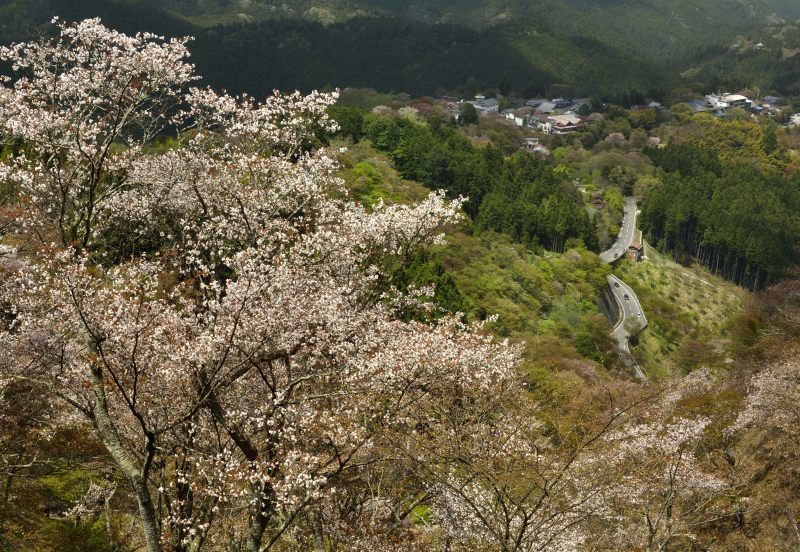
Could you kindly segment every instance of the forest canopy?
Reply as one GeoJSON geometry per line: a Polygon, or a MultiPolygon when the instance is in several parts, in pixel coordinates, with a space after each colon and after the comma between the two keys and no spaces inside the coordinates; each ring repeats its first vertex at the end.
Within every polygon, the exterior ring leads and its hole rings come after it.
{"type": "Polygon", "coordinates": [[[467,197],[464,210],[474,220],[477,231],[492,230],[508,234],[515,240],[531,248],[543,247],[556,251],[563,251],[570,240],[576,240],[589,249],[597,250],[598,245],[595,227],[589,217],[580,194],[568,180],[555,172],[546,161],[522,151],[508,157],[492,142],[484,148],[476,146],[458,130],[435,119],[430,125],[402,117],[381,116],[359,112],[350,108],[333,108],[332,113],[344,132],[352,138],[368,140],[375,148],[389,155],[403,178],[420,182],[432,189],[446,191],[451,197],[467,197]]]}
{"type": "Polygon", "coordinates": [[[673,252],[680,257],[694,257],[717,273],[751,289],[760,289],[785,275],[787,270],[800,262],[800,252],[796,238],[800,232],[800,179],[761,169],[744,160],[721,159],[716,149],[688,142],[681,144],[671,144],[662,149],[652,149],[649,153],[655,164],[665,172],[663,182],[648,193],[642,206],[642,228],[656,247],[673,252]]]}

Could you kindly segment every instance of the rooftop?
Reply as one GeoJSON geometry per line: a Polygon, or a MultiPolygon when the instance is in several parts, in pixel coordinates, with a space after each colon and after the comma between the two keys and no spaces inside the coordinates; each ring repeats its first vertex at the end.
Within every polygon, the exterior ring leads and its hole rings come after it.
{"type": "Polygon", "coordinates": [[[726,102],[749,101],[749,100],[746,96],[734,94],[731,94],[723,96],[722,100],[726,102]]]}

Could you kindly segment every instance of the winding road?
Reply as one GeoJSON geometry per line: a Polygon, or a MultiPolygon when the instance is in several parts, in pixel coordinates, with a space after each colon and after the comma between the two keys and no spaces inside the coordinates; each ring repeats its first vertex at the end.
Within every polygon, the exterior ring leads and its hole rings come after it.
{"type": "MultiPolygon", "coordinates": [[[[611,333],[617,341],[626,363],[633,369],[638,379],[645,380],[646,376],[633,359],[630,352],[629,343],[631,338],[643,330],[647,325],[647,319],[636,294],[628,285],[614,275],[608,275],[607,279],[610,290],[619,307],[620,318],[611,333]]],[[[610,249],[600,254],[600,258],[606,263],[611,264],[624,256],[628,248],[634,241],[636,234],[637,204],[635,199],[629,198],[625,201],[623,221],[619,237],[610,249]]]]}
{"type": "Polygon", "coordinates": [[[611,248],[605,251],[600,254],[601,259],[606,263],[611,263],[624,256],[628,248],[634,241],[636,230],[636,225],[638,208],[635,198],[627,198],[624,207],[624,213],[622,225],[617,241],[613,244],[611,248]]]}

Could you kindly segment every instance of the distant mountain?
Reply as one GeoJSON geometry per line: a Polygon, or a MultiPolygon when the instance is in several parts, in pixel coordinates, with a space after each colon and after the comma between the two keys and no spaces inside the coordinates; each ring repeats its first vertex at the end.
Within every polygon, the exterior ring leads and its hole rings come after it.
{"type": "Polygon", "coordinates": [[[177,36],[193,34],[198,28],[195,24],[176,13],[158,6],[150,1],[132,0],[11,0],[0,6],[0,38],[4,42],[18,40],[51,30],[50,20],[56,15],[64,19],[73,21],[93,17],[100,17],[119,30],[131,33],[145,30],[165,35],[177,36]]]}
{"type": "MultiPolygon", "coordinates": [[[[518,20],[480,30],[456,24],[433,24],[395,16],[373,16],[346,17],[340,23],[326,24],[303,17],[276,17],[259,21],[230,23],[207,27],[193,19],[190,0],[166,0],[157,4],[147,1],[121,0],[16,0],[0,9],[0,27],[5,42],[52,28],[47,23],[54,14],[70,20],[99,15],[107,24],[127,32],[147,30],[167,35],[195,35],[192,51],[197,68],[211,84],[234,91],[261,95],[275,88],[308,90],[325,87],[361,86],[424,95],[458,90],[468,94],[490,87],[532,95],[555,91],[573,95],[616,94],[667,87],[663,69],[647,58],[590,37],[557,33],[532,20],[518,20]]],[[[229,3],[219,2],[220,10],[229,3]]],[[[215,12],[212,8],[203,18],[215,12]]]]}
{"type": "Polygon", "coordinates": [[[200,24],[213,24],[223,21],[254,21],[276,18],[300,17],[328,24],[349,18],[370,15],[392,14],[427,23],[451,23],[479,29],[530,18],[560,34],[575,35],[594,38],[609,44],[624,45],[636,52],[670,58],[711,39],[727,37],[742,29],[774,22],[777,18],[792,21],[800,17],[800,2],[792,0],[435,0],[278,0],[165,0],[159,4],[200,24]]]}
{"type": "MultiPolygon", "coordinates": [[[[191,47],[198,69],[214,86],[261,95],[275,88],[307,90],[329,86],[362,86],[421,95],[455,91],[467,94],[490,87],[523,95],[549,94],[621,96],[659,95],[681,84],[680,72],[691,78],[707,78],[722,85],[728,47],[743,35],[800,18],[800,2],[785,0],[296,0],[30,0],[11,0],[0,7],[0,40],[7,42],[45,31],[53,14],[72,20],[99,15],[107,24],[127,32],[147,30],[170,36],[192,35],[198,38],[191,47]]],[[[787,74],[785,66],[773,73],[787,74]]]]}
{"type": "Polygon", "coordinates": [[[800,22],[776,24],[752,30],[737,37],[726,44],[704,50],[685,60],[686,67],[683,74],[687,80],[693,80],[705,83],[711,88],[721,86],[730,89],[747,88],[763,95],[770,94],[800,96],[800,22]]]}

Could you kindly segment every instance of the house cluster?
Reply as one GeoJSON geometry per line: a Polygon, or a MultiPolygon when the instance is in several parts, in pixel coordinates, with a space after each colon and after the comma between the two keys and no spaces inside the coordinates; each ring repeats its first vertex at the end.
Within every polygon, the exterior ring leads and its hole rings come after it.
{"type": "Polygon", "coordinates": [[[584,106],[590,106],[590,101],[584,98],[569,100],[562,98],[549,99],[529,99],[520,107],[504,110],[501,115],[520,127],[533,129],[546,134],[566,134],[580,130],[584,127],[586,120],[576,112],[584,106]]]}
{"type": "MultiPolygon", "coordinates": [[[[456,97],[446,96],[434,100],[434,104],[441,108],[445,116],[457,120],[460,116],[462,107],[466,103],[472,104],[480,116],[495,114],[512,122],[522,129],[538,131],[546,135],[563,135],[583,129],[586,123],[602,119],[603,115],[599,113],[593,113],[586,118],[578,114],[578,110],[592,105],[588,98],[567,99],[563,98],[548,99],[544,98],[535,98],[519,103],[514,107],[501,111],[500,102],[497,98],[490,98],[478,94],[471,100],[463,100],[456,97]]],[[[540,143],[538,138],[529,138],[520,146],[533,153],[546,156],[550,154],[549,149],[540,143]]]]}
{"type": "Polygon", "coordinates": [[[691,100],[683,103],[695,113],[704,112],[708,112],[718,116],[723,116],[735,108],[742,109],[757,115],[764,115],[775,116],[780,110],[779,105],[780,99],[775,96],[765,96],[760,99],[751,99],[743,94],[729,94],[717,93],[708,95],[703,99],[691,100]]]}

